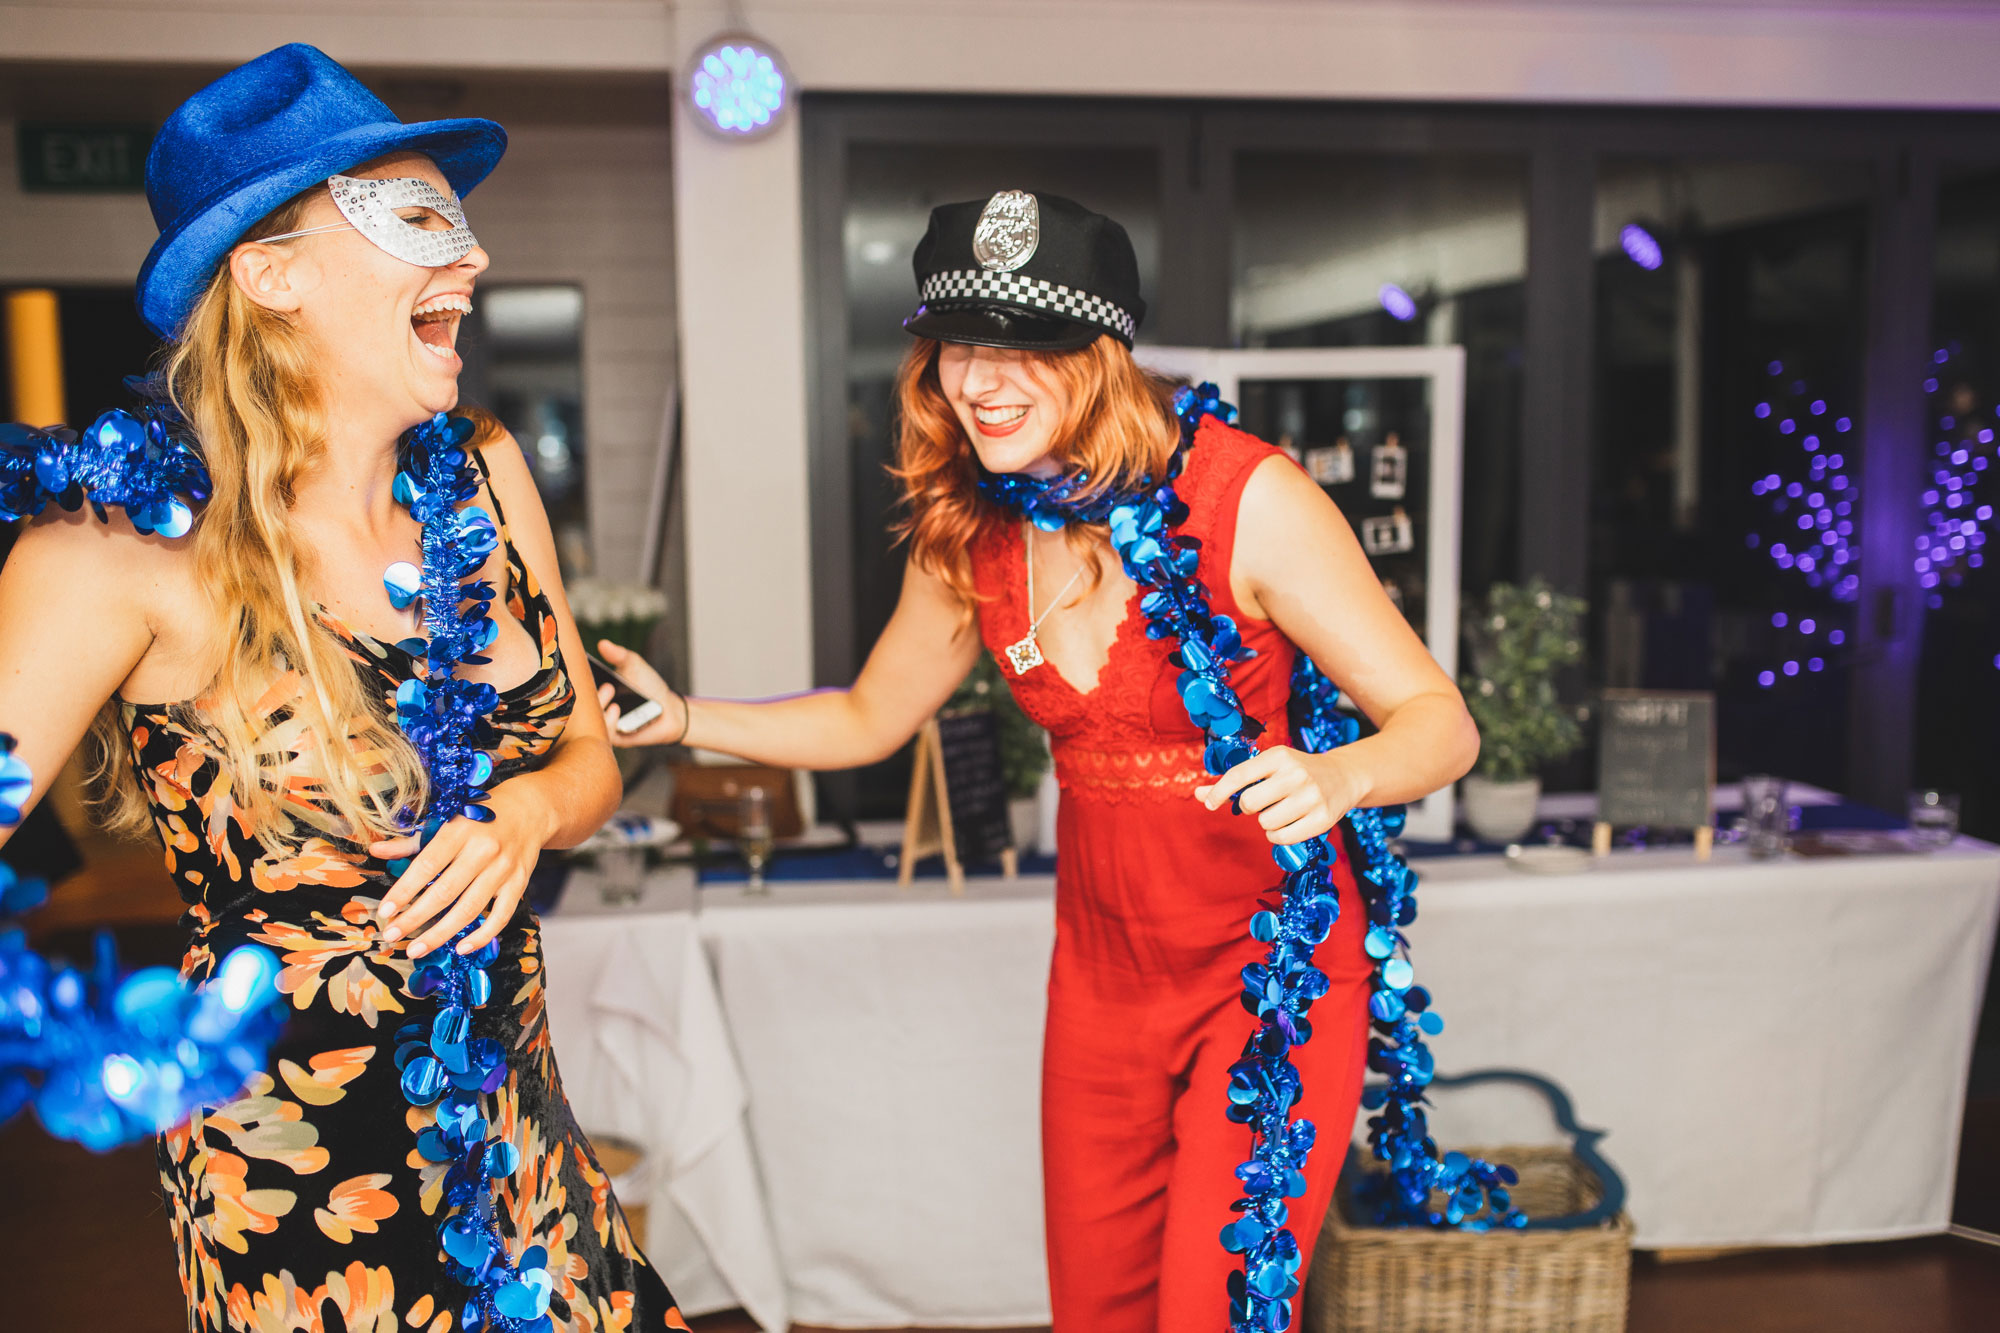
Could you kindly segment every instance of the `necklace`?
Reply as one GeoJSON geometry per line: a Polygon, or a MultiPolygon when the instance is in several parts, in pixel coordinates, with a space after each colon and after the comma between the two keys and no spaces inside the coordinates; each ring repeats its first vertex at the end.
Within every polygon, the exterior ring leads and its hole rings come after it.
{"type": "Polygon", "coordinates": [[[1023,543],[1026,548],[1028,608],[1032,620],[1026,636],[1005,648],[1007,658],[1017,675],[1023,675],[1046,660],[1040,649],[1037,637],[1039,627],[1059,605],[1085,570],[1081,564],[1039,617],[1033,617],[1034,585],[1034,543],[1032,534],[1024,528],[1023,543]]]}

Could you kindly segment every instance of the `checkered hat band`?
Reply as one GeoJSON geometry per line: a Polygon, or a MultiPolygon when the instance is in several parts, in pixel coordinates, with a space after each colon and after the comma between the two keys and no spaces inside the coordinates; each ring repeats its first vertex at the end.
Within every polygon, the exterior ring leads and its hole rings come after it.
{"type": "Polygon", "coordinates": [[[1106,300],[1072,288],[1023,275],[982,270],[956,270],[937,273],[925,278],[919,290],[922,302],[969,301],[998,302],[1094,324],[1117,333],[1129,341],[1136,331],[1136,320],[1128,311],[1106,300]]]}

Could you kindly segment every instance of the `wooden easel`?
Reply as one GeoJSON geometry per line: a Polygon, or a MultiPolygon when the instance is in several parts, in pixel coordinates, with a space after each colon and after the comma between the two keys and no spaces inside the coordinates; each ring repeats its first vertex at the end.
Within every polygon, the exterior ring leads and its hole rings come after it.
{"type": "MultiPolygon", "coordinates": [[[[1714,831],[1712,825],[1705,824],[1694,829],[1694,857],[1699,863],[1711,860],[1714,831]]],[[[1592,853],[1597,857],[1607,856],[1611,852],[1613,825],[1600,821],[1593,826],[1592,853]]]]}
{"type": "Polygon", "coordinates": [[[942,852],[951,890],[956,896],[964,893],[965,875],[958,858],[952,823],[942,743],[935,717],[926,721],[918,733],[898,873],[898,888],[907,888],[912,882],[917,861],[930,854],[942,852]]]}

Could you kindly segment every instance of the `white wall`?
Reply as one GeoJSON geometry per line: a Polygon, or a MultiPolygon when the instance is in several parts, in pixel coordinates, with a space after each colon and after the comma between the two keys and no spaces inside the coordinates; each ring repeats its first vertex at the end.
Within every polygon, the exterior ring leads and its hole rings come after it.
{"type": "Polygon", "coordinates": [[[675,372],[676,350],[672,144],[666,127],[512,127],[509,148],[500,168],[468,199],[468,219],[494,259],[488,280],[576,282],[584,288],[583,381],[591,537],[599,576],[625,580],[637,576],[666,392],[675,372]]]}
{"type": "MultiPolygon", "coordinates": [[[[741,5],[657,0],[126,0],[0,1],[0,56],[25,60],[200,62],[247,57],[286,40],[313,40],[348,61],[379,66],[667,70],[722,27],[746,24],[778,45],[803,89],[1158,96],[1990,108],[2000,101],[2000,7],[1968,0],[1276,0],[742,0],[741,5]]],[[[802,318],[805,305],[797,140],[791,132],[755,148],[707,143],[684,127],[676,131],[679,173],[672,192],[687,414],[690,604],[696,689],[754,695],[810,685],[810,580],[805,533],[806,413],[802,318]]],[[[669,342],[644,320],[637,297],[627,305],[638,339],[608,368],[591,332],[593,380],[630,375],[611,411],[624,450],[641,447],[648,376],[668,373],[669,342]]],[[[593,503],[630,509],[631,497],[593,488],[593,503]]],[[[13,264],[11,239],[0,235],[0,265],[13,264]]],[[[608,438],[593,399],[593,435],[608,438]]],[[[62,230],[52,214],[35,225],[62,230]]]]}
{"type": "Polygon", "coordinates": [[[664,71],[686,47],[723,27],[746,23],[780,45],[805,88],[1159,95],[1992,107],[1992,68],[2000,47],[2000,12],[1983,0],[739,0],[422,0],[0,0],[0,54],[10,59],[205,63],[249,56],[288,40],[310,40],[364,64],[664,71]]]}
{"type": "Polygon", "coordinates": [[[756,698],[797,691],[813,685],[807,477],[802,206],[796,121],[757,143],[726,143],[706,134],[687,116],[675,117],[679,298],[683,359],[690,686],[702,693],[756,698]]]}

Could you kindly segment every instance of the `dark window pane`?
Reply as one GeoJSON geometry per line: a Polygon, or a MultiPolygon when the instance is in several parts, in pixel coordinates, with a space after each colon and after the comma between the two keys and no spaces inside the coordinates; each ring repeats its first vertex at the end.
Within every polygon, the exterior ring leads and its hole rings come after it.
{"type": "Polygon", "coordinates": [[[1992,760],[2000,734],[2000,592],[1987,542],[2000,492],[1994,433],[2000,418],[2000,170],[1949,171],[1940,193],[1935,255],[1933,364],[1923,371],[1929,391],[1925,550],[1911,553],[1930,586],[1918,698],[1915,774],[1918,784],[1961,792],[1963,829],[1985,839],[2000,836],[2000,771],[1992,760]]]}
{"type": "Polygon", "coordinates": [[[1597,630],[1596,681],[1610,686],[1714,690],[1718,697],[1719,762],[1724,778],[1765,770],[1837,789],[1845,780],[1844,717],[1861,498],[1855,489],[1864,331],[1868,171],[1858,164],[1808,166],[1728,161],[1611,159],[1600,170],[1597,212],[1596,338],[1590,594],[1597,630]]]}
{"type": "Polygon", "coordinates": [[[1527,161],[1520,155],[1246,151],[1238,157],[1233,207],[1234,277],[1231,305],[1232,334],[1238,345],[1254,347],[1462,344],[1467,354],[1461,576],[1467,596],[1514,576],[1527,226],[1527,161]]]}

